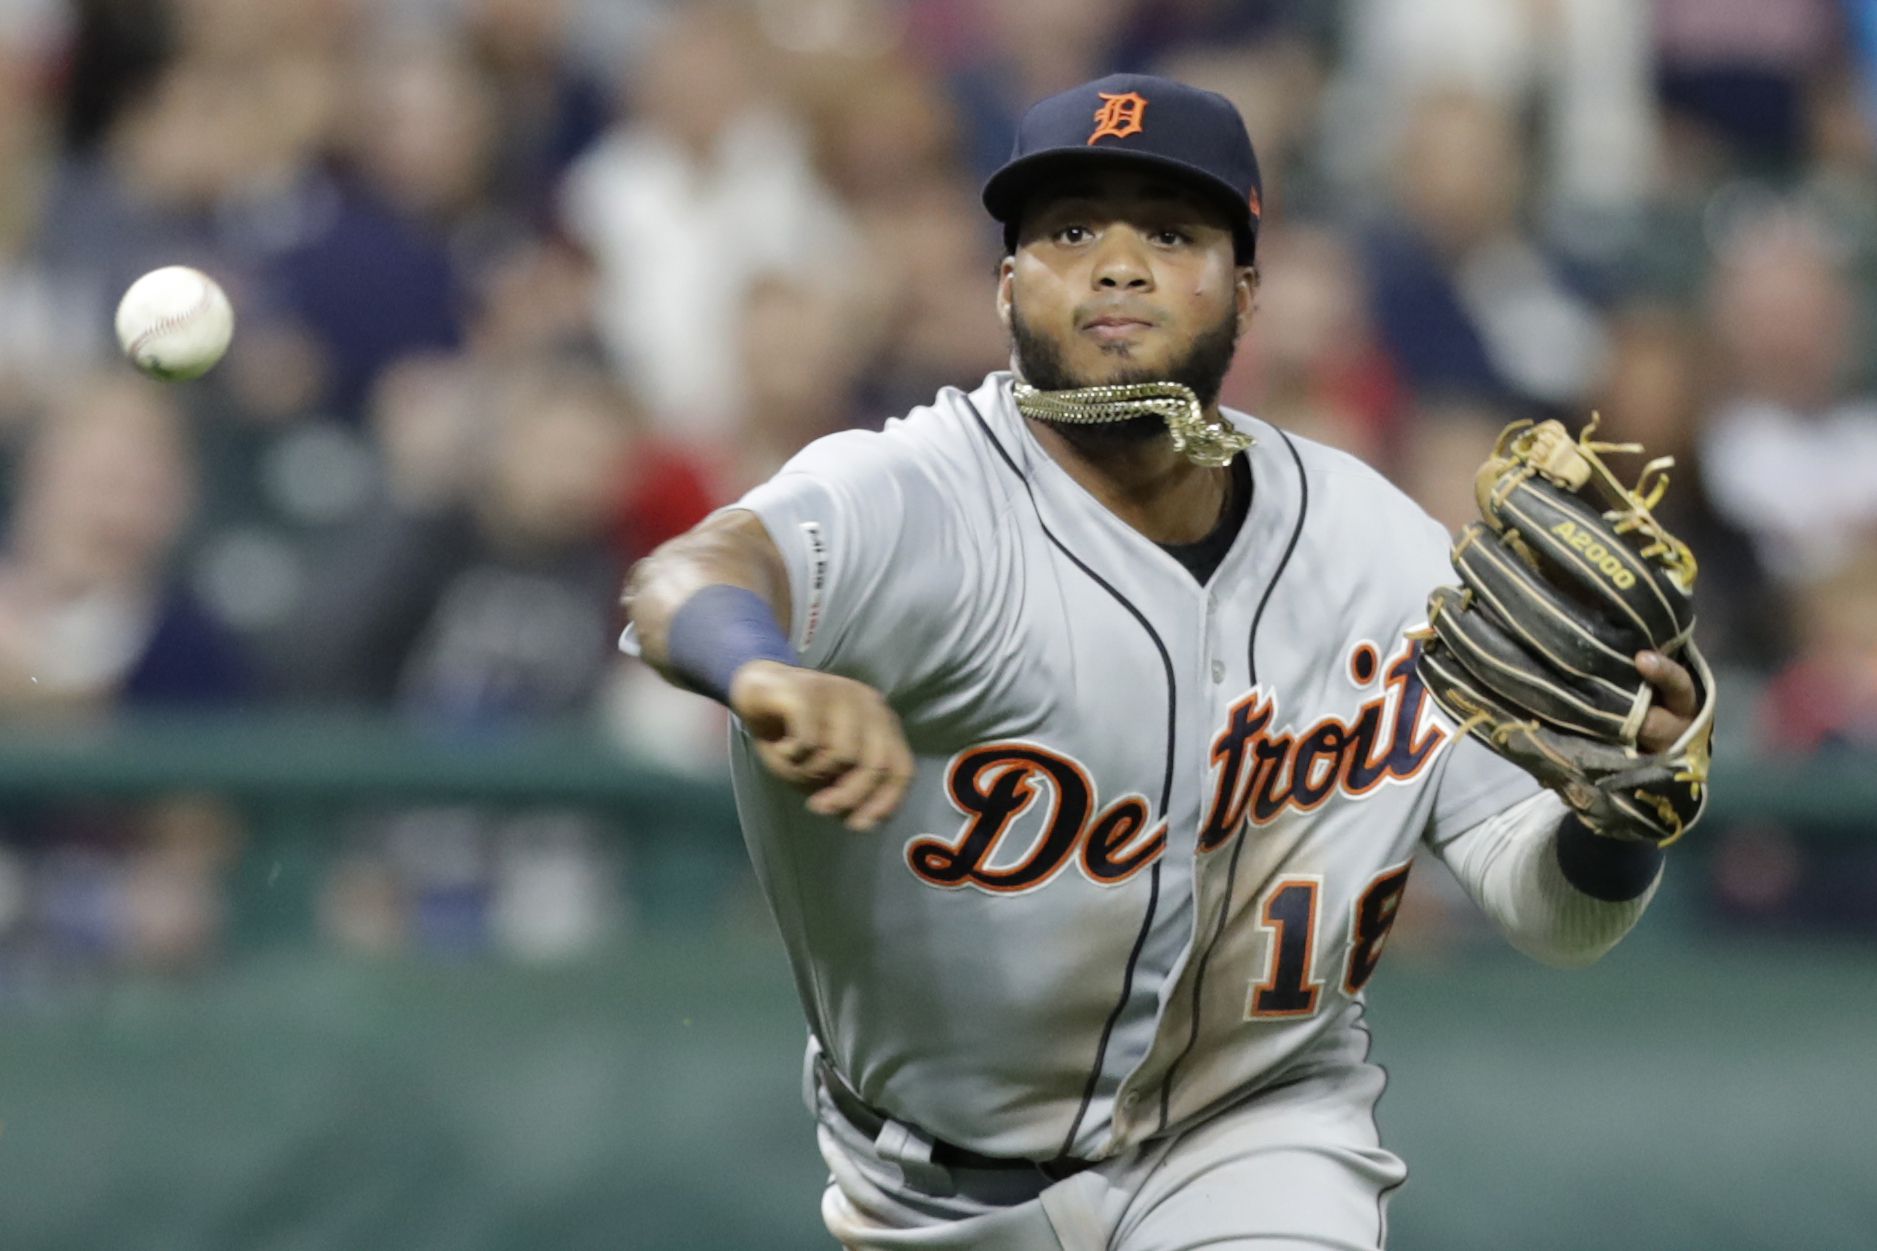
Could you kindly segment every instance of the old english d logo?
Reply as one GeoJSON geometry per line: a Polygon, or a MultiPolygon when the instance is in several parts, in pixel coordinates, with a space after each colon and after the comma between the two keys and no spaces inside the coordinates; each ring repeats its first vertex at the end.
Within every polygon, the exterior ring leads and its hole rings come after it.
{"type": "Polygon", "coordinates": [[[1141,118],[1149,101],[1136,92],[1116,93],[1100,92],[1099,97],[1103,102],[1093,115],[1096,127],[1086,143],[1091,145],[1107,135],[1118,138],[1141,132],[1143,128],[1141,118]]]}

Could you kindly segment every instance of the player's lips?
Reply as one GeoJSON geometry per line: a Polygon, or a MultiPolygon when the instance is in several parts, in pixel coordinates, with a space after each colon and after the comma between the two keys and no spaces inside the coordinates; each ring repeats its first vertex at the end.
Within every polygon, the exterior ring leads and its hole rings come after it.
{"type": "Polygon", "coordinates": [[[1152,328],[1153,323],[1145,319],[1118,314],[1106,314],[1084,321],[1082,330],[1103,341],[1108,341],[1130,337],[1146,329],[1152,328]]]}

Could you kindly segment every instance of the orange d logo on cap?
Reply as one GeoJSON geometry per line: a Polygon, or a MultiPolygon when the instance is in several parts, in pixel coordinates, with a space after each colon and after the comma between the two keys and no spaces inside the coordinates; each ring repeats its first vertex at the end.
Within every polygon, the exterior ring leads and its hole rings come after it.
{"type": "Polygon", "coordinates": [[[1181,182],[1222,209],[1230,218],[1235,258],[1241,266],[1254,263],[1262,182],[1249,134],[1236,107],[1224,96],[1151,74],[1116,73],[1061,91],[1030,106],[1018,121],[1009,158],[984,183],[981,199],[993,218],[1003,226],[1007,252],[1017,251],[1019,222],[1026,205],[1057,183],[1067,169],[1083,165],[1130,165],[1181,182]],[[1145,125],[1149,103],[1153,111],[1153,125],[1145,125]]]}
{"type": "Polygon", "coordinates": [[[1098,92],[1099,98],[1104,102],[1093,114],[1096,127],[1086,142],[1089,146],[1107,135],[1118,138],[1141,132],[1143,128],[1141,120],[1148,101],[1138,93],[1130,91],[1123,93],[1098,92]]]}

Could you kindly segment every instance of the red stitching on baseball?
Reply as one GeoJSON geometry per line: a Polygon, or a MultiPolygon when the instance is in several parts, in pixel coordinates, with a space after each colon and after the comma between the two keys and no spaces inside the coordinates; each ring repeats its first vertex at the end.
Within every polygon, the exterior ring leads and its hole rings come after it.
{"type": "Polygon", "coordinates": [[[157,321],[133,338],[127,353],[134,359],[141,362],[143,349],[153,338],[179,328],[198,316],[208,311],[212,301],[210,281],[204,276],[198,275],[201,279],[201,290],[196,302],[181,312],[157,321]]]}

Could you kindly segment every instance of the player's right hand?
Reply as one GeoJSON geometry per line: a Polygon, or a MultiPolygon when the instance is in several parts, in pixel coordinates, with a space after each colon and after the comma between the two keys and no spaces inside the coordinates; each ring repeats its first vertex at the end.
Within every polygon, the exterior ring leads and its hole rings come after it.
{"type": "Polygon", "coordinates": [[[843,817],[850,830],[869,830],[896,810],[914,773],[914,762],[899,719],[878,691],[858,681],[801,667],[763,660],[746,663],[734,676],[729,691],[731,708],[756,740],[759,756],[770,772],[809,792],[808,808],[819,815],[843,817]]]}

